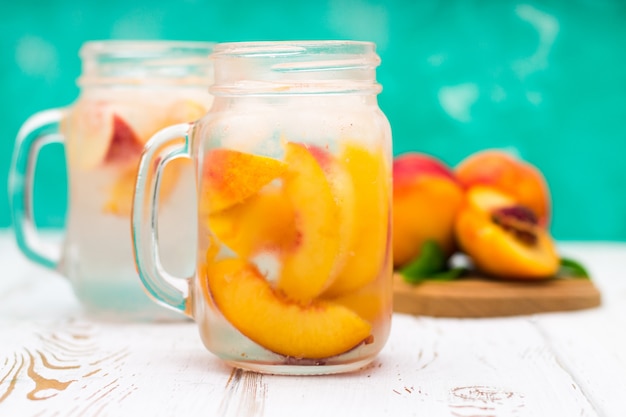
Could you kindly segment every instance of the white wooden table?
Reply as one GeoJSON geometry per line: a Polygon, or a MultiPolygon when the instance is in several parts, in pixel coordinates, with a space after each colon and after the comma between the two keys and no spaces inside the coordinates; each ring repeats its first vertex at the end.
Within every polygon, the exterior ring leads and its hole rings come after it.
{"type": "Polygon", "coordinates": [[[68,283],[62,278],[29,264],[18,252],[9,233],[0,233],[0,417],[107,416],[414,416],[579,416],[626,417],[626,244],[611,243],[561,244],[563,253],[586,262],[604,299],[601,308],[576,312],[493,319],[443,319],[394,315],[390,340],[376,361],[369,368],[348,375],[301,377],[270,376],[232,370],[203,348],[194,323],[162,324],[121,324],[94,322],[84,317],[68,283]]]}

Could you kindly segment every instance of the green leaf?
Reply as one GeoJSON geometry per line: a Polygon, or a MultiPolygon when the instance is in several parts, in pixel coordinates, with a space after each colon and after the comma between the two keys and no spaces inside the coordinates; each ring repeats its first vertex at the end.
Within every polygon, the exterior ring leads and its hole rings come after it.
{"type": "Polygon", "coordinates": [[[423,243],[419,256],[412,261],[406,266],[399,271],[407,283],[417,283],[421,282],[447,270],[447,257],[437,242],[433,240],[429,240],[423,243]]]}
{"type": "Polygon", "coordinates": [[[590,275],[586,269],[582,264],[577,261],[570,258],[560,258],[560,268],[557,275],[560,276],[565,276],[574,278],[585,279],[590,279],[590,275]]]}

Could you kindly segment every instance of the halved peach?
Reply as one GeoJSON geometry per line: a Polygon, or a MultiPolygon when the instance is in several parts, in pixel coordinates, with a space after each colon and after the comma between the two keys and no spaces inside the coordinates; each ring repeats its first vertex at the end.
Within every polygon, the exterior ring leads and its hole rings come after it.
{"type": "Polygon", "coordinates": [[[212,214],[208,214],[208,226],[217,239],[243,258],[250,257],[263,250],[272,250],[279,251],[287,249],[295,244],[297,236],[295,225],[294,209],[289,201],[278,188],[272,188],[255,194],[242,203],[212,214]]]}
{"type": "Polygon", "coordinates": [[[255,194],[263,187],[274,180],[280,177],[286,172],[287,166],[284,162],[272,158],[226,149],[213,149],[207,152],[203,164],[202,190],[200,200],[202,213],[212,213],[226,209],[245,200],[255,194]]]}
{"type": "Polygon", "coordinates": [[[314,157],[304,145],[288,142],[286,146],[285,160],[289,169],[284,178],[283,190],[295,211],[295,225],[298,235],[294,246],[283,254],[283,263],[277,287],[294,300],[309,301],[317,296],[332,283],[333,273],[340,249],[340,215],[332,190],[324,172],[314,157]]]}
{"type": "Polygon", "coordinates": [[[328,297],[333,297],[341,295],[362,287],[375,279],[383,266],[389,242],[390,224],[390,181],[389,168],[383,152],[372,152],[357,144],[347,142],[340,154],[339,159],[344,163],[354,190],[354,201],[350,217],[353,217],[352,229],[349,233],[350,240],[345,261],[339,275],[323,294],[328,297]]]}
{"type": "Polygon", "coordinates": [[[551,200],[550,191],[544,176],[538,168],[531,164],[501,150],[495,149],[489,149],[472,154],[459,163],[455,170],[457,179],[466,189],[476,185],[492,186],[514,197],[517,202],[530,208],[538,217],[538,223],[545,228],[550,222],[551,200]]]}
{"type": "Polygon", "coordinates": [[[370,337],[371,325],[349,309],[330,302],[316,301],[306,304],[301,304],[286,298],[278,291],[272,289],[258,270],[252,265],[240,259],[225,259],[207,265],[207,276],[200,278],[208,280],[208,286],[216,306],[230,323],[244,335],[265,348],[282,355],[296,358],[319,359],[338,355],[350,350],[370,337]]]}
{"type": "Polygon", "coordinates": [[[550,278],[557,273],[559,266],[559,258],[556,247],[549,233],[538,224],[537,215],[527,207],[520,204],[512,197],[491,187],[475,186],[468,190],[464,203],[457,217],[455,227],[456,237],[463,251],[469,255],[478,269],[486,273],[500,278],[541,279],[550,278]]]}

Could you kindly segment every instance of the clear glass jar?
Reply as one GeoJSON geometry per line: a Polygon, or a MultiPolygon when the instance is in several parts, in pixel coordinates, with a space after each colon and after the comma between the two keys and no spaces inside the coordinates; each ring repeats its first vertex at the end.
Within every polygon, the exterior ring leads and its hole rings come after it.
{"type": "MultiPolygon", "coordinates": [[[[212,64],[209,59],[214,43],[161,41],[102,41],[86,43],[81,49],[82,72],[78,82],[80,93],[76,101],[67,108],[48,110],[33,116],[25,123],[18,136],[12,172],[11,189],[16,236],[20,248],[30,259],[58,271],[69,279],[77,296],[89,313],[104,318],[150,320],[175,317],[154,305],[141,287],[134,263],[130,232],[130,219],[137,167],[144,145],[153,134],[168,125],[197,120],[207,112],[212,102],[208,89],[213,80],[212,64]],[[69,199],[66,227],[62,248],[46,248],[46,243],[36,232],[32,216],[32,169],[42,144],[57,140],[64,144],[68,167],[69,199]]],[[[194,258],[179,242],[195,238],[196,229],[179,227],[177,217],[195,198],[195,188],[181,178],[193,175],[190,164],[178,163],[170,167],[171,174],[160,189],[164,212],[159,226],[164,235],[163,262],[176,270],[186,271],[193,270],[194,258]]]]}
{"type": "Polygon", "coordinates": [[[381,88],[374,77],[380,61],[373,44],[362,42],[321,41],[317,42],[262,42],[218,44],[212,55],[215,68],[214,103],[208,114],[195,124],[175,126],[156,134],[142,160],[136,194],[133,227],[137,263],[144,285],[157,301],[185,312],[196,320],[206,348],[233,366],[263,372],[285,374],[319,374],[352,371],[369,363],[383,347],[388,337],[392,312],[392,270],[390,248],[391,170],[392,147],[390,125],[376,102],[381,88]],[[161,176],[153,161],[183,156],[190,158],[196,166],[198,190],[198,261],[195,275],[187,279],[188,291],[177,291],[175,285],[180,281],[153,264],[158,245],[149,225],[154,221],[154,179],[161,176]],[[185,145],[172,140],[189,131],[185,145]]]}

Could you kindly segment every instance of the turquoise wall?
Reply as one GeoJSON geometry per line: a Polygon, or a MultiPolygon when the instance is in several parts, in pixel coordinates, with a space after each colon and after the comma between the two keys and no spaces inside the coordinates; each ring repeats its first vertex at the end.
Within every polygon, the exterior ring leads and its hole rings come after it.
{"type": "MultiPolygon", "coordinates": [[[[377,77],[384,87],[379,103],[392,122],[395,154],[411,150],[428,152],[454,165],[471,152],[488,147],[511,149],[543,170],[552,189],[554,210],[553,233],[559,239],[626,240],[626,169],[623,162],[626,151],[626,2],[620,0],[486,1],[451,0],[393,1],[341,0],[299,2],[289,0],[273,3],[245,0],[186,1],[116,0],[86,2],[77,0],[19,1],[0,5],[0,91],[2,95],[0,122],[0,227],[11,226],[5,187],[14,138],[21,123],[31,114],[42,109],[71,103],[78,93],[74,81],[81,71],[77,51],[83,41],[99,39],[170,39],[226,41],[300,39],[355,39],[376,41],[383,62],[377,77]]],[[[41,226],[61,227],[65,208],[64,166],[61,149],[55,147],[44,154],[35,195],[41,209],[36,213],[41,226]]]]}

